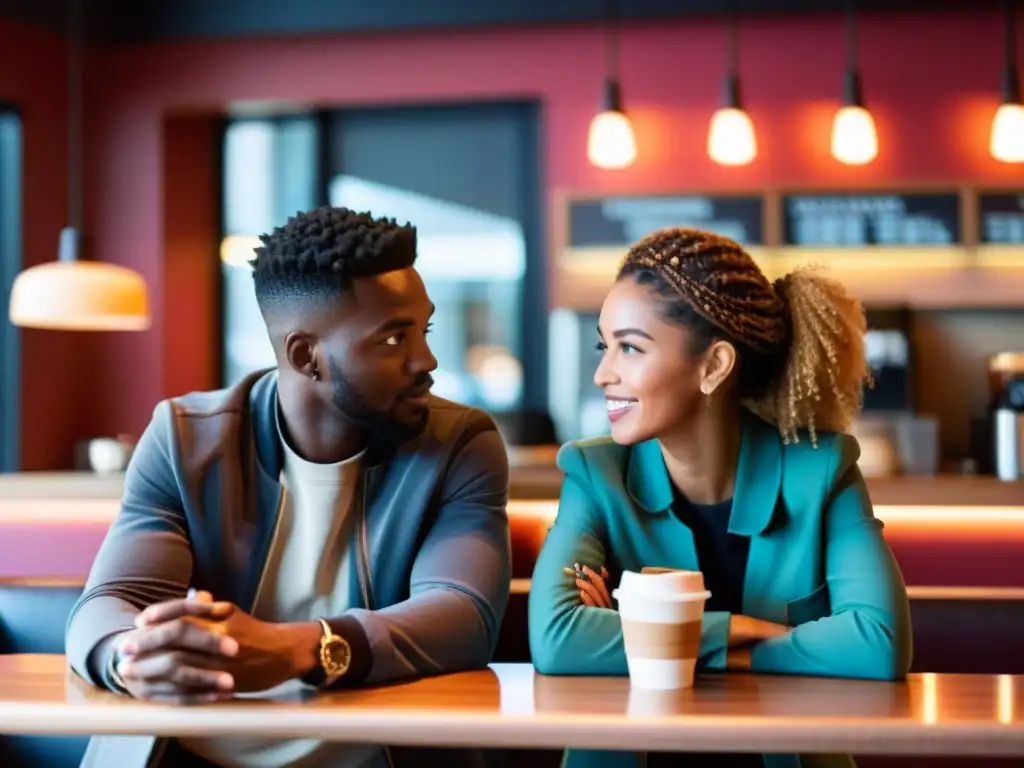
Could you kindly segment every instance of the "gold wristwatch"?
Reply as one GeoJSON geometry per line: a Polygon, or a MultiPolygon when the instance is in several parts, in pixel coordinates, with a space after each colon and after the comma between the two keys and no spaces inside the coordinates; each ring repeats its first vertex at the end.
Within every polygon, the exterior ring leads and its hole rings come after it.
{"type": "Polygon", "coordinates": [[[351,648],[348,642],[342,637],[336,634],[325,619],[317,619],[323,630],[319,648],[319,664],[304,678],[304,682],[317,686],[333,683],[348,671],[351,661],[351,648]]]}

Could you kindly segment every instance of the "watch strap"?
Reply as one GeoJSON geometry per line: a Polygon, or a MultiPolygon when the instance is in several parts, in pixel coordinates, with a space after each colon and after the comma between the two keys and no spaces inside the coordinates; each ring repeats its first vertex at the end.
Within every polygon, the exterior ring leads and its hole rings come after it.
{"type": "Polygon", "coordinates": [[[326,638],[336,634],[324,618],[318,618],[317,621],[320,625],[322,629],[323,633],[323,637],[326,638]]]}
{"type": "Polygon", "coordinates": [[[320,687],[328,687],[334,685],[355,685],[363,682],[369,675],[372,665],[372,653],[368,637],[361,623],[351,614],[334,618],[318,619],[322,628],[329,629],[330,633],[338,636],[348,643],[350,651],[350,662],[346,672],[330,680],[319,662],[319,647],[316,654],[318,661],[310,672],[302,676],[301,681],[309,685],[320,687]]]}

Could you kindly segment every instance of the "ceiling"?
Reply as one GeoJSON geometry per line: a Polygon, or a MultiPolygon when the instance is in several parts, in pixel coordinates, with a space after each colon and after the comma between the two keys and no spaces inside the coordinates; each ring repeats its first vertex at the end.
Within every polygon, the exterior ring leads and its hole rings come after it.
{"type": "MultiPolygon", "coordinates": [[[[337,0],[81,0],[86,3],[88,36],[95,42],[121,43],[193,38],[398,31],[591,23],[607,18],[608,0],[375,0],[368,2],[337,0]]],[[[742,14],[773,15],[840,11],[848,4],[842,0],[637,0],[620,0],[620,18],[630,21],[646,21],[720,14],[730,9],[742,14]]],[[[59,30],[66,29],[70,6],[69,0],[0,0],[0,17],[13,18],[59,30]]],[[[855,4],[859,11],[895,11],[998,7],[998,0],[930,0],[858,0],[855,4]]]]}

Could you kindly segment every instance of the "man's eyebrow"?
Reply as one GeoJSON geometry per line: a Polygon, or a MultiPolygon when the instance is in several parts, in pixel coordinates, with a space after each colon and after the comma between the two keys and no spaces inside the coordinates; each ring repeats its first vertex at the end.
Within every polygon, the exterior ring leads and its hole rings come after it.
{"type": "MultiPolygon", "coordinates": [[[[417,322],[414,318],[408,317],[398,317],[387,321],[377,328],[375,333],[382,333],[390,331],[395,331],[402,330],[416,326],[417,322]]],[[[431,307],[430,316],[432,317],[436,311],[436,307],[432,302],[431,307]]]]}
{"type": "Polygon", "coordinates": [[[415,321],[410,318],[394,318],[384,323],[377,328],[375,333],[380,333],[401,330],[415,326],[415,321]]]}

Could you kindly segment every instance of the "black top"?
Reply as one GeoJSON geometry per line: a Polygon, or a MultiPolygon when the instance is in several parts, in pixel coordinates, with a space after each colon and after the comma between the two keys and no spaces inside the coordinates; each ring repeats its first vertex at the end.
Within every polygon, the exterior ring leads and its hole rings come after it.
{"type": "MultiPolygon", "coordinates": [[[[691,530],[699,567],[704,577],[705,587],[712,593],[704,609],[708,611],[721,611],[742,614],[742,599],[750,538],[729,533],[728,526],[733,500],[707,505],[693,503],[677,491],[672,509],[675,516],[691,530]]],[[[678,765],[690,768],[764,768],[761,755],[746,753],[688,753],[681,755],[649,753],[647,763],[648,768],[659,768],[678,765]]]]}
{"type": "Polygon", "coordinates": [[[750,538],[728,533],[728,524],[732,506],[732,500],[707,505],[694,504],[676,491],[673,512],[692,532],[699,567],[704,576],[705,588],[712,593],[704,610],[742,613],[742,600],[750,538]]]}

